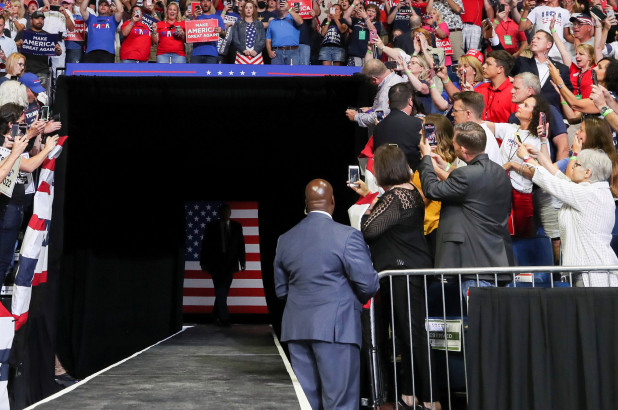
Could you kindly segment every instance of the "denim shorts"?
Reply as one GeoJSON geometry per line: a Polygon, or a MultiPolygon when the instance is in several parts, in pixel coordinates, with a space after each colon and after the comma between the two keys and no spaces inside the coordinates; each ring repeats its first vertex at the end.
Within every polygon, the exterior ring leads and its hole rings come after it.
{"type": "Polygon", "coordinates": [[[319,56],[319,61],[345,62],[345,51],[342,47],[324,46],[320,49],[319,56]]]}

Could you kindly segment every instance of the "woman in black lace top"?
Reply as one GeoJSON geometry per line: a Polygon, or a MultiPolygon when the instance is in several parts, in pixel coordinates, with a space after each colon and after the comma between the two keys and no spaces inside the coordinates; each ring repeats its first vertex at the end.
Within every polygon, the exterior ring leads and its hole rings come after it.
{"type": "MultiPolygon", "coordinates": [[[[424,202],[418,190],[410,183],[411,177],[410,170],[404,153],[397,146],[383,145],[376,150],[374,168],[377,183],[387,191],[368,210],[362,221],[362,232],[369,245],[375,269],[379,271],[391,269],[431,268],[432,264],[429,249],[424,236],[424,202]]],[[[409,276],[412,335],[415,372],[414,376],[416,394],[421,402],[430,407],[432,398],[437,401],[437,389],[434,382],[433,395],[430,391],[429,366],[427,342],[427,336],[424,325],[425,315],[425,301],[424,282],[422,276],[409,276]]],[[[415,402],[412,383],[412,372],[410,361],[409,318],[406,276],[395,276],[393,280],[394,327],[396,336],[403,342],[402,362],[404,376],[399,388],[402,395],[400,401],[407,406],[413,406],[415,402]]],[[[390,286],[385,279],[381,285],[382,297],[388,301],[381,306],[385,310],[390,311],[390,302],[388,297],[390,286]]],[[[435,408],[440,408],[438,403],[434,403],[435,408]]]]}

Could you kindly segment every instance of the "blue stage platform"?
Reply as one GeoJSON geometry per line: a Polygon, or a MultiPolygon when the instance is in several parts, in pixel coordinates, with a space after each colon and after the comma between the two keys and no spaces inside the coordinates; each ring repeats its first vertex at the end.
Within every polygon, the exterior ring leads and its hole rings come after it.
{"type": "Polygon", "coordinates": [[[310,66],[264,65],[194,64],[157,64],[153,63],[129,64],[116,63],[112,64],[83,64],[66,64],[66,75],[81,76],[182,76],[215,77],[275,77],[298,76],[348,76],[360,72],[360,67],[310,66]]]}

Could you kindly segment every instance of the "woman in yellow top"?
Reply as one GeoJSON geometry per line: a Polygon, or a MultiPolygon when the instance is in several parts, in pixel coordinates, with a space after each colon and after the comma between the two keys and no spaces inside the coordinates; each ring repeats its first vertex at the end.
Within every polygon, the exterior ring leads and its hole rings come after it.
{"type": "MultiPolygon", "coordinates": [[[[452,123],[448,120],[446,116],[438,114],[429,114],[424,119],[424,125],[433,125],[435,129],[436,140],[437,144],[432,154],[432,158],[437,176],[442,180],[447,178],[450,171],[458,166],[466,165],[463,161],[458,160],[455,154],[453,146],[453,141],[454,129],[452,123]],[[437,164],[446,163],[451,164],[446,171],[437,164]]],[[[425,204],[424,232],[429,246],[432,257],[435,259],[436,241],[436,230],[439,223],[441,204],[440,202],[427,199],[424,195],[421,186],[419,172],[415,171],[413,177],[412,183],[419,191],[423,197],[425,204]]],[[[424,139],[426,137],[421,129],[421,135],[424,139]]]]}

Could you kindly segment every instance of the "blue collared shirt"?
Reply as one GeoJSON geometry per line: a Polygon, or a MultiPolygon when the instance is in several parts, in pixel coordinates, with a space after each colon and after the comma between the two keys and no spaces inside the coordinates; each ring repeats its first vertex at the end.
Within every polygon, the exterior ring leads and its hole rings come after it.
{"type": "Polygon", "coordinates": [[[299,45],[300,30],[299,29],[300,25],[297,24],[289,13],[282,18],[274,18],[269,24],[266,35],[266,39],[270,39],[272,42],[272,47],[295,46],[299,45]]]}

